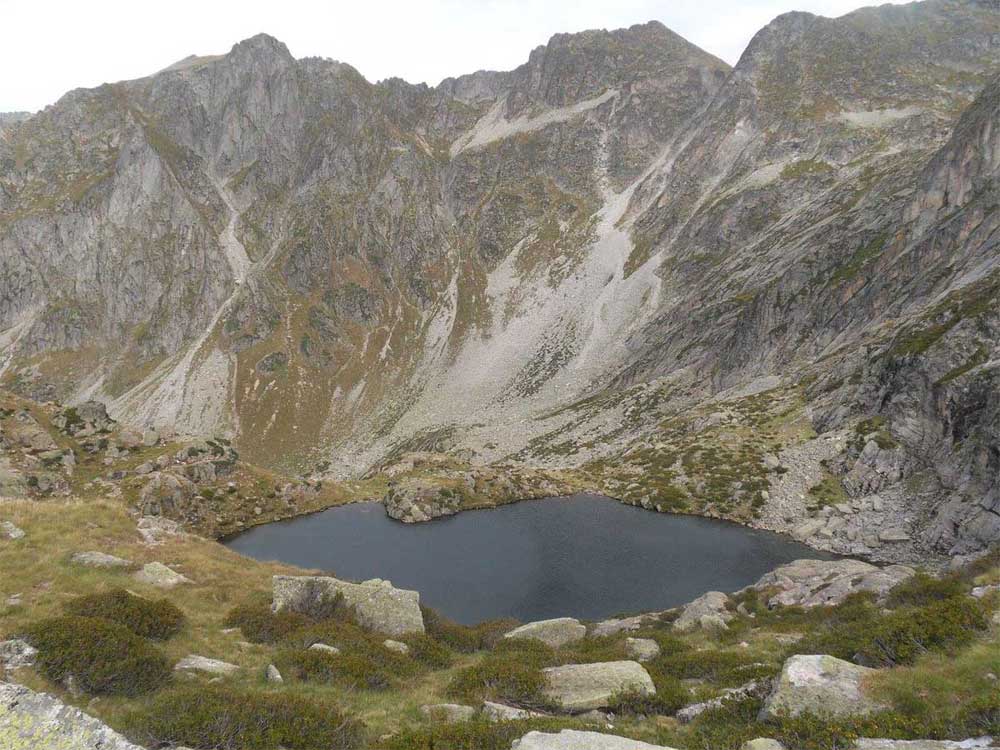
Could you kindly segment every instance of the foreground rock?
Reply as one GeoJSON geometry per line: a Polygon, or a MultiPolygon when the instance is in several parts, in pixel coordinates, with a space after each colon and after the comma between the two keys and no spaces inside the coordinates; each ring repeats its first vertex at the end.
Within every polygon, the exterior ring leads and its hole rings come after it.
{"type": "Polygon", "coordinates": [[[786,750],[784,745],[776,740],[769,738],[757,738],[746,742],[741,746],[740,750],[786,750]]]}
{"type": "Polygon", "coordinates": [[[54,697],[43,693],[37,693],[23,686],[0,682],[0,746],[7,750],[144,750],[139,746],[132,744],[119,734],[98,720],[85,714],[78,709],[64,704],[54,697]]]}
{"type": "Polygon", "coordinates": [[[673,628],[680,632],[687,632],[699,628],[710,630],[722,630],[727,628],[727,623],[735,617],[727,608],[730,603],[729,597],[722,592],[710,591],[686,605],[682,610],[681,614],[673,624],[673,628]]]}
{"type": "Polygon", "coordinates": [[[475,709],[470,706],[458,704],[445,704],[422,705],[420,711],[426,717],[434,721],[438,721],[450,723],[454,723],[470,721],[473,717],[475,713],[475,709]]]}
{"type": "Polygon", "coordinates": [[[512,750],[672,750],[664,746],[658,746],[627,738],[600,733],[565,729],[557,733],[531,732],[513,743],[512,750]]]}
{"type": "Polygon", "coordinates": [[[174,667],[175,671],[194,671],[223,676],[230,675],[238,671],[240,667],[234,664],[198,655],[190,655],[180,660],[174,667]]]}
{"type": "Polygon", "coordinates": [[[893,565],[882,568],[857,560],[797,560],[765,574],[752,588],[765,592],[773,592],[768,601],[769,606],[781,605],[810,607],[836,605],[852,593],[870,591],[880,598],[886,595],[893,587],[915,574],[914,569],[906,566],[893,565]]]}
{"type": "Polygon", "coordinates": [[[100,568],[128,568],[134,565],[132,561],[108,554],[96,551],[75,553],[70,559],[71,563],[87,567],[100,568]]]}
{"type": "Polygon", "coordinates": [[[784,715],[795,717],[803,712],[833,716],[851,716],[864,715],[887,708],[864,694],[862,682],[876,671],[826,655],[797,655],[786,660],[781,673],[763,707],[759,719],[768,720],[784,715]]]}
{"type": "Polygon", "coordinates": [[[164,564],[157,562],[153,562],[145,565],[138,571],[134,575],[135,579],[143,583],[157,587],[166,589],[173,588],[179,585],[192,583],[192,581],[183,575],[174,571],[164,564]]]}
{"type": "Polygon", "coordinates": [[[508,639],[531,639],[540,641],[553,648],[557,648],[583,639],[586,634],[586,627],[576,619],[566,617],[533,622],[525,624],[506,633],[504,637],[508,639]]]}
{"type": "Polygon", "coordinates": [[[326,609],[333,605],[338,594],[342,596],[344,605],[352,608],[359,624],[376,631],[393,636],[424,632],[423,618],[419,605],[419,592],[394,588],[389,581],[374,579],[358,584],[342,581],[333,577],[311,576],[273,576],[273,610],[277,612],[287,610],[299,612],[315,617],[322,617],[326,609]]]}
{"type": "Polygon", "coordinates": [[[607,707],[614,695],[630,691],[652,696],[657,691],[649,674],[637,661],[617,661],[588,664],[576,664],[548,668],[543,670],[547,684],[545,694],[565,711],[578,712],[607,707]]]}

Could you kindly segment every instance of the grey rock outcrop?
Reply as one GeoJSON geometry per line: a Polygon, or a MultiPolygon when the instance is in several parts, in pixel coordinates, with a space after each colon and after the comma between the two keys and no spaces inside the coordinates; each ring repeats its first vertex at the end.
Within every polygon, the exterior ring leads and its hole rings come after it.
{"type": "Polygon", "coordinates": [[[48,694],[37,693],[23,686],[0,682],[0,736],[3,740],[5,750],[33,750],[47,748],[62,750],[143,750],[98,720],[48,694]]]}
{"type": "Polygon", "coordinates": [[[551,647],[555,648],[582,640],[586,635],[586,627],[574,618],[556,618],[547,620],[526,623],[506,633],[503,638],[537,640],[551,647]]]}
{"type": "Polygon", "coordinates": [[[852,593],[868,591],[882,599],[893,587],[915,574],[914,569],[907,566],[895,565],[882,568],[858,560],[798,560],[770,571],[755,583],[753,587],[761,591],[775,591],[769,600],[769,604],[794,605],[806,607],[836,605],[852,593]]]}
{"type": "Polygon", "coordinates": [[[837,717],[866,715],[887,708],[884,704],[865,694],[863,688],[863,681],[875,671],[826,655],[797,655],[786,660],[781,672],[760,713],[760,719],[765,721],[785,715],[794,717],[804,712],[837,717]]]}
{"type": "Polygon", "coordinates": [[[544,694],[566,712],[578,712],[607,707],[614,695],[631,691],[648,695],[656,694],[655,686],[647,671],[636,661],[617,661],[586,664],[573,664],[543,669],[547,685],[544,694]]]}
{"type": "Polygon", "coordinates": [[[727,609],[731,602],[730,598],[722,592],[710,591],[684,606],[679,617],[673,622],[673,628],[680,632],[686,632],[700,628],[708,630],[725,629],[727,623],[733,619],[735,615],[727,609]]]}
{"type": "Polygon", "coordinates": [[[769,681],[752,681],[741,686],[725,690],[720,696],[706,701],[686,706],[678,711],[675,716],[680,723],[689,723],[707,710],[721,707],[727,699],[736,698],[744,698],[750,696],[762,696],[770,687],[769,681]]]}
{"type": "Polygon", "coordinates": [[[959,741],[939,740],[896,740],[861,738],[856,741],[854,750],[974,750],[978,748],[986,748],[995,747],[993,737],[986,736],[959,741]]]}
{"type": "Polygon", "coordinates": [[[11,639],[0,642],[0,669],[10,671],[34,665],[37,656],[38,650],[22,639],[11,639]]]}
{"type": "Polygon", "coordinates": [[[482,714],[487,720],[496,722],[503,721],[512,721],[523,720],[544,716],[541,713],[490,701],[484,701],[482,708],[482,714]]]}
{"type": "Polygon", "coordinates": [[[343,597],[343,604],[352,609],[359,624],[381,633],[394,636],[424,632],[424,624],[419,605],[419,592],[394,588],[389,581],[374,579],[360,583],[345,582],[332,577],[312,576],[273,576],[273,611],[291,610],[314,616],[322,616],[325,607],[329,606],[339,594],[343,597]]]}
{"type": "Polygon", "coordinates": [[[23,530],[11,522],[9,521],[0,522],[0,539],[8,541],[13,541],[24,538],[26,534],[23,530]]]}

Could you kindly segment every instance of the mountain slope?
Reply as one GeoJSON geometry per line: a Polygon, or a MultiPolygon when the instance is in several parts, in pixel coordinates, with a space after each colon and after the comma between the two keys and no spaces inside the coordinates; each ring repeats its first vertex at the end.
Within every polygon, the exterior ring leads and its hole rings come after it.
{"type": "MultiPolygon", "coordinates": [[[[931,0],[862,10],[834,20],[797,12],[779,17],[756,36],[734,70],[655,22],[622,30],[556,36],[513,72],[476,72],[429,88],[394,79],[371,85],[346,63],[292,57],[281,42],[259,35],[216,57],[192,57],[145,79],[76,92],[0,136],[0,365],[5,383],[33,396],[106,400],[116,418],[195,433],[228,432],[253,461],[355,474],[409,449],[470,449],[480,463],[504,460],[592,469],[600,462],[618,461],[603,488],[655,507],[678,491],[684,508],[790,530],[816,509],[781,504],[777,479],[759,474],[766,451],[791,450],[813,430],[836,436],[876,417],[881,425],[805,471],[810,482],[827,474],[860,502],[882,492],[915,546],[964,552],[998,537],[996,389],[995,243],[1000,12],[980,0],[931,0]],[[747,397],[790,426],[776,444],[751,451],[753,481],[719,480],[673,463],[655,467],[642,446],[665,444],[664,456],[703,430],[717,402],[750,420],[747,397]]],[[[839,551],[870,554],[872,544],[848,536],[849,523],[821,543],[839,551]]]]}

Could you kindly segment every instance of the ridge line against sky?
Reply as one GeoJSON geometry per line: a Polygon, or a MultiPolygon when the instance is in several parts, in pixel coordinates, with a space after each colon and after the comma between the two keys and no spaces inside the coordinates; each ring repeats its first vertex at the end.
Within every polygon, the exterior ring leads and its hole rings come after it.
{"type": "Polygon", "coordinates": [[[557,33],[571,33],[594,28],[614,29],[656,20],[707,51],[734,65],[753,35],[780,13],[796,10],[837,17],[857,8],[881,3],[861,0],[509,0],[371,0],[365,3],[317,2],[311,0],[198,2],[183,0],[152,7],[119,0],[96,0],[87,4],[74,0],[0,0],[4,29],[0,36],[0,112],[37,111],[75,88],[147,76],[191,54],[205,55],[225,53],[237,42],[264,31],[287,44],[294,57],[327,57],[351,64],[371,82],[392,77],[435,85],[443,79],[484,69],[509,71],[526,61],[530,51],[557,33]]]}

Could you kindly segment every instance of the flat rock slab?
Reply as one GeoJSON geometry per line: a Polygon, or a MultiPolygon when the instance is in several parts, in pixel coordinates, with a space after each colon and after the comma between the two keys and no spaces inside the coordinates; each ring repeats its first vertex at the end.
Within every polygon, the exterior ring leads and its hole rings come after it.
{"type": "Polygon", "coordinates": [[[23,686],[0,682],[0,747],[7,750],[144,750],[139,746],[133,744],[106,725],[76,708],[66,705],[54,697],[43,693],[37,693],[23,686]]]}
{"type": "Polygon", "coordinates": [[[322,576],[273,576],[273,608],[275,612],[286,610],[299,612],[312,616],[320,616],[337,594],[341,594],[345,605],[352,608],[359,624],[372,630],[394,636],[425,632],[424,623],[419,604],[419,592],[394,588],[389,581],[374,579],[358,584],[322,576]]]}
{"type": "Polygon", "coordinates": [[[758,738],[744,742],[739,750],[786,750],[785,746],[778,741],[771,738],[758,738]]]}
{"type": "Polygon", "coordinates": [[[145,564],[139,571],[134,574],[135,579],[143,583],[157,587],[169,589],[179,585],[193,583],[190,579],[174,571],[164,564],[157,562],[145,564]]]}
{"type": "Polygon", "coordinates": [[[456,704],[442,703],[444,704],[434,704],[421,706],[420,710],[423,715],[431,720],[451,723],[466,722],[471,720],[475,713],[475,709],[471,706],[456,704]]]}
{"type": "Polygon", "coordinates": [[[487,720],[496,722],[503,721],[524,720],[544,716],[544,714],[524,709],[493,702],[485,701],[482,707],[482,714],[487,720]]]}
{"type": "Polygon", "coordinates": [[[100,568],[128,568],[134,565],[132,561],[98,551],[88,551],[73,554],[70,560],[71,563],[87,567],[100,568]]]}
{"type": "Polygon", "coordinates": [[[769,605],[801,606],[805,607],[828,606],[840,603],[850,594],[861,591],[871,591],[881,598],[896,585],[914,575],[914,569],[906,566],[893,565],[882,568],[857,560],[836,560],[830,561],[805,559],[783,565],[764,575],[752,588],[764,591],[776,591],[768,601],[769,605]]]}
{"type": "Polygon", "coordinates": [[[793,716],[805,713],[838,717],[864,715],[887,708],[864,694],[862,684],[865,679],[876,671],[847,662],[828,655],[797,655],[786,660],[781,673],[763,707],[760,714],[760,720],[775,719],[782,715],[793,716]]]}
{"type": "Polygon", "coordinates": [[[607,707],[615,694],[631,691],[646,695],[655,694],[655,686],[649,674],[637,661],[616,661],[587,664],[574,664],[548,668],[542,671],[548,684],[544,693],[565,711],[578,712],[607,707]]]}
{"type": "Polygon", "coordinates": [[[658,746],[623,737],[600,733],[566,729],[556,733],[531,732],[513,743],[512,750],[673,750],[664,746],[658,746]]]}
{"type": "Polygon", "coordinates": [[[232,664],[223,661],[197,655],[190,655],[180,660],[174,667],[175,671],[197,671],[217,675],[231,675],[241,668],[237,665],[232,664]]]}
{"type": "Polygon", "coordinates": [[[503,636],[508,639],[530,639],[540,641],[553,648],[557,648],[561,646],[581,640],[586,636],[586,627],[576,619],[567,617],[531,622],[515,628],[503,636]]]}

